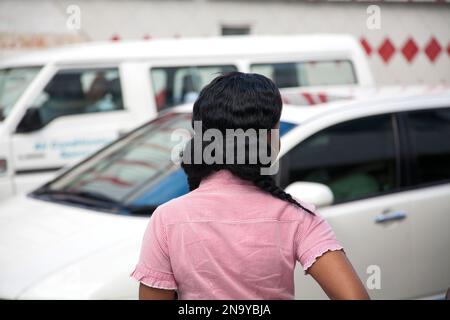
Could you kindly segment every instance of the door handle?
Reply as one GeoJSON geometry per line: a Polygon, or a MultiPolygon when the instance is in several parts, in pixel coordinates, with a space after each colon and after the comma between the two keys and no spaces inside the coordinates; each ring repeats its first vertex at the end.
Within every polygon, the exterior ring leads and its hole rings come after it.
{"type": "Polygon", "coordinates": [[[384,223],[392,221],[401,220],[405,219],[407,215],[405,212],[400,211],[397,211],[393,212],[385,214],[381,214],[375,217],[375,222],[378,223],[384,223]]]}

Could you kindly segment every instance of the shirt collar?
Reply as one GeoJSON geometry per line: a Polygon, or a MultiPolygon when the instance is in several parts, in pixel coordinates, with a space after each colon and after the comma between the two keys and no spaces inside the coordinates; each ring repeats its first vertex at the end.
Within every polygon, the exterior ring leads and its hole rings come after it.
{"type": "Polygon", "coordinates": [[[232,174],[229,170],[223,169],[212,173],[201,181],[199,187],[203,188],[203,187],[223,185],[229,185],[250,186],[255,186],[253,182],[242,179],[232,174]]]}

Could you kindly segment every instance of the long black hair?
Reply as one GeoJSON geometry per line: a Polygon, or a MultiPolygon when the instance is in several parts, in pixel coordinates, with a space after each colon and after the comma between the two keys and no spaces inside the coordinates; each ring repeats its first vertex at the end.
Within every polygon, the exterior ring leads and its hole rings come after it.
{"type": "MultiPolygon", "coordinates": [[[[245,130],[252,129],[257,130],[262,129],[269,130],[275,128],[281,118],[282,104],[282,99],[279,91],[275,84],[268,78],[258,74],[233,72],[218,76],[202,89],[194,104],[192,120],[193,126],[195,121],[201,121],[201,129],[204,131],[208,129],[215,129],[226,135],[226,129],[241,129],[245,130]]],[[[195,144],[192,139],[185,148],[182,154],[191,153],[190,162],[183,157],[181,165],[187,175],[189,186],[191,190],[198,188],[202,180],[214,172],[225,169],[241,179],[251,182],[262,190],[277,198],[288,202],[314,215],[314,213],[302,205],[277,185],[271,175],[261,175],[261,168],[265,166],[259,160],[252,164],[248,161],[242,164],[235,162],[229,165],[225,162],[208,164],[204,161],[196,162],[192,161],[192,156],[195,151],[195,144]]],[[[210,142],[202,142],[200,147],[202,151],[210,142]]],[[[233,156],[237,156],[237,144],[233,156]]],[[[244,147],[248,149],[248,140],[244,147]]],[[[268,151],[273,152],[269,144],[268,151]]]]}

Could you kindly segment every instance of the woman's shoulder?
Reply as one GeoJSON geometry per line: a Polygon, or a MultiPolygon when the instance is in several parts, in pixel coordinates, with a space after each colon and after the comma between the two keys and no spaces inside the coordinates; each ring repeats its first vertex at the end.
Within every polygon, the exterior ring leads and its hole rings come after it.
{"type": "Polygon", "coordinates": [[[192,206],[192,202],[196,197],[194,190],[188,193],[172,199],[164,203],[159,205],[155,210],[153,214],[160,216],[161,220],[165,222],[165,223],[169,223],[174,221],[180,219],[183,214],[192,206]]]}
{"type": "Polygon", "coordinates": [[[310,220],[321,220],[322,218],[317,210],[316,205],[301,200],[297,198],[293,198],[302,206],[300,207],[291,203],[287,204],[283,213],[283,219],[288,220],[295,220],[299,222],[310,222],[310,220]],[[309,210],[310,212],[306,211],[309,210]]]}
{"type": "MultiPolygon", "coordinates": [[[[312,212],[316,212],[316,206],[314,204],[306,202],[296,197],[293,197],[301,206],[311,211],[312,212]]],[[[308,212],[304,210],[300,208],[303,211],[308,212]]]]}

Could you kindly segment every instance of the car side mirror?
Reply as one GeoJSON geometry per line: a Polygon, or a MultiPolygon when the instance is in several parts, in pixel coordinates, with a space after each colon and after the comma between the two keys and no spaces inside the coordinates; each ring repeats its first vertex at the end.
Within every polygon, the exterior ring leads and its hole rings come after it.
{"type": "Polygon", "coordinates": [[[43,122],[38,108],[34,108],[32,107],[27,109],[25,114],[18,126],[16,132],[19,133],[26,133],[35,131],[41,129],[43,126],[43,122]]]}
{"type": "Polygon", "coordinates": [[[291,194],[292,196],[308,203],[310,203],[318,207],[322,207],[331,205],[334,201],[334,197],[332,192],[330,188],[324,184],[312,182],[294,182],[288,186],[285,190],[286,192],[291,194]]]}

